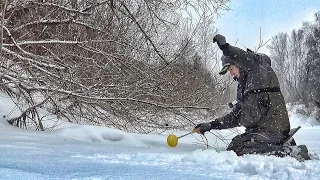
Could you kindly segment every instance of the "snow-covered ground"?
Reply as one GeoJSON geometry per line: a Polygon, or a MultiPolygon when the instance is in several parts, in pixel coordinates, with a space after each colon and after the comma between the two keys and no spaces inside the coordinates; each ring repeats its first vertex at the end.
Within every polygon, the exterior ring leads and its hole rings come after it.
{"type": "MultiPolygon", "coordinates": [[[[180,135],[187,132],[168,132],[161,134],[144,135],[140,134],[128,133],[114,129],[102,127],[80,125],[64,123],[53,131],[39,132],[21,129],[8,125],[4,119],[0,117],[0,179],[9,180],[64,179],[80,179],[105,180],[114,179],[118,180],[125,179],[141,179],[145,180],[154,179],[168,180],[175,179],[179,180],[198,179],[320,179],[320,127],[311,117],[307,117],[294,113],[290,113],[290,118],[293,128],[301,124],[302,128],[295,136],[296,142],[300,144],[306,144],[313,159],[302,163],[290,157],[280,158],[272,156],[252,155],[246,155],[238,158],[235,153],[224,151],[226,145],[220,141],[216,142],[216,138],[211,134],[207,134],[209,144],[221,147],[217,150],[213,149],[206,149],[204,145],[199,142],[200,135],[196,134],[190,135],[180,139],[177,147],[171,149],[166,143],[166,138],[169,133],[180,135]]],[[[8,99],[0,98],[0,116],[10,113],[12,107],[8,99]]],[[[225,134],[231,131],[220,131],[225,134]]]]}

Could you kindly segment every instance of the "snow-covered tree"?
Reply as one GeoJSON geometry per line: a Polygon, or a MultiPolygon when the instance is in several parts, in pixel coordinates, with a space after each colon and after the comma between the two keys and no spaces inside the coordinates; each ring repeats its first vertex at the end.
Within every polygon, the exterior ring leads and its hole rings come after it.
{"type": "Polygon", "coordinates": [[[77,0],[59,0],[39,1],[35,0],[19,1],[12,1],[8,0],[1,4],[2,9],[1,14],[2,19],[1,48],[0,88],[14,99],[22,113],[19,117],[10,117],[7,122],[22,127],[35,127],[40,130],[44,130],[43,121],[49,118],[41,116],[39,112],[43,109],[49,112],[48,116],[54,115],[71,122],[110,126],[129,131],[149,132],[156,128],[162,127],[179,128],[193,124],[200,116],[190,118],[192,114],[199,113],[205,115],[214,110],[218,102],[224,101],[225,97],[221,96],[220,90],[225,88],[221,80],[211,75],[204,62],[217,60],[214,53],[210,53],[208,41],[212,39],[212,32],[202,35],[203,31],[209,32],[214,19],[220,10],[227,9],[226,0],[186,1],[182,0],[160,1],[137,0],[131,1],[95,0],[91,1],[77,0]],[[166,121],[175,117],[173,122],[166,121]],[[198,17],[193,20],[189,17],[198,17]]]}

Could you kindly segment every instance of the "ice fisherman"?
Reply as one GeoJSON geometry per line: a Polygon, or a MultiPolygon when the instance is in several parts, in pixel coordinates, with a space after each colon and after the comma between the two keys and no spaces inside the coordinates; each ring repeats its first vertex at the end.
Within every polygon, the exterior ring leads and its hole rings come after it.
{"type": "Polygon", "coordinates": [[[198,124],[195,128],[197,132],[202,134],[213,129],[218,130],[232,128],[240,126],[244,126],[246,129],[244,133],[233,138],[227,149],[233,151],[239,156],[246,154],[260,154],[273,155],[281,157],[290,156],[294,157],[300,161],[309,160],[307,147],[304,145],[297,146],[294,140],[290,141],[289,144],[284,144],[286,139],[289,137],[290,125],[288,114],[285,104],[284,98],[281,92],[277,76],[271,67],[271,60],[268,56],[261,54],[260,55],[249,50],[245,51],[237,47],[232,46],[226,42],[226,38],[218,33],[213,39],[214,44],[216,42],[223,53],[221,60],[223,66],[219,74],[224,75],[229,71],[234,80],[238,81],[237,92],[237,102],[230,113],[211,122],[198,124]]]}

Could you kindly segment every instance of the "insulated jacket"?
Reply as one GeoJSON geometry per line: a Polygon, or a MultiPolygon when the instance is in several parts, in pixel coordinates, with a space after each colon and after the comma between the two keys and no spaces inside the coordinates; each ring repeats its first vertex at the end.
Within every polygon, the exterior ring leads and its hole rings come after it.
{"type": "Polygon", "coordinates": [[[276,75],[268,62],[261,61],[255,53],[247,52],[241,49],[227,44],[225,44],[219,47],[223,51],[223,55],[229,58],[235,66],[237,66],[240,70],[240,78],[238,79],[237,98],[238,102],[230,113],[216,120],[222,124],[217,127],[219,129],[234,128],[232,127],[242,126],[246,127],[246,132],[280,132],[285,135],[290,131],[290,126],[289,119],[283,96],[280,90],[280,86],[276,75]]]}

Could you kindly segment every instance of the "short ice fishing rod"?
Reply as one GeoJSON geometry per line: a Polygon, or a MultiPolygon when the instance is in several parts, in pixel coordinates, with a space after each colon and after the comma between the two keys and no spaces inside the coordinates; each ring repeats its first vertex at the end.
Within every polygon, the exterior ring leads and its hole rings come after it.
{"type": "Polygon", "coordinates": [[[179,139],[188,135],[192,134],[199,131],[197,130],[199,129],[194,129],[194,130],[186,134],[182,135],[178,137],[176,135],[172,134],[168,135],[167,139],[167,143],[170,147],[174,147],[177,146],[178,142],[179,139]]]}

